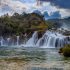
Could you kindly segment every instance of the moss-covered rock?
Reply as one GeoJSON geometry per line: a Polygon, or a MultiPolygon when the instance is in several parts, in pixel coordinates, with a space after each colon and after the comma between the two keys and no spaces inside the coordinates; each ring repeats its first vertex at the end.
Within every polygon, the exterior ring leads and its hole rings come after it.
{"type": "Polygon", "coordinates": [[[63,55],[67,57],[70,57],[70,47],[67,47],[63,48],[63,55]]]}
{"type": "Polygon", "coordinates": [[[66,57],[70,57],[70,44],[66,45],[64,48],[60,48],[59,53],[61,53],[66,57]]]}

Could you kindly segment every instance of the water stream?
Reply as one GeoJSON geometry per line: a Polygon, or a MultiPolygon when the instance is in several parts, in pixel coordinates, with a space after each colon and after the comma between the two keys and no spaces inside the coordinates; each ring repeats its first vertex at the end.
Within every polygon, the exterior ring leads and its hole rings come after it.
{"type": "Polygon", "coordinates": [[[8,38],[4,39],[3,37],[0,37],[0,45],[3,46],[11,46],[20,47],[18,46],[23,47],[36,47],[49,48],[62,47],[66,44],[70,43],[70,36],[65,36],[58,32],[52,31],[46,31],[41,38],[37,38],[40,36],[38,36],[38,32],[36,31],[35,31],[30,39],[26,41],[28,42],[24,43],[22,42],[20,45],[20,36],[16,36],[16,39],[8,38]]]}
{"type": "Polygon", "coordinates": [[[58,49],[54,48],[49,48],[51,49],[47,48],[48,49],[42,48],[13,48],[7,47],[9,48],[5,47],[2,47],[0,50],[0,70],[70,70],[70,58],[66,58],[61,55],[58,53],[58,49]]]}
{"type": "Polygon", "coordinates": [[[70,38],[70,37],[62,35],[61,33],[50,31],[46,31],[43,36],[39,39],[38,40],[38,35],[37,31],[35,31],[31,38],[27,41],[26,45],[27,47],[30,46],[40,47],[45,48],[49,48],[62,47],[66,44],[70,43],[70,39],[69,41],[68,38],[70,38]]]}

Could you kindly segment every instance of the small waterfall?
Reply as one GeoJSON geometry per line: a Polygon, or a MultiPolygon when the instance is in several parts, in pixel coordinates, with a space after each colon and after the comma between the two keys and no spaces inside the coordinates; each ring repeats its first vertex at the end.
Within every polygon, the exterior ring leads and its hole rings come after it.
{"type": "Polygon", "coordinates": [[[0,37],[0,46],[19,46],[19,39],[20,41],[19,36],[16,36],[15,39],[11,37],[12,38],[6,38],[0,37]]]}
{"type": "Polygon", "coordinates": [[[19,44],[19,36],[17,36],[17,47],[19,44]]]}
{"type": "Polygon", "coordinates": [[[38,35],[37,31],[35,31],[31,38],[27,41],[26,45],[31,46],[35,46],[38,40],[38,35]]]}
{"type": "Polygon", "coordinates": [[[3,46],[3,42],[4,40],[2,36],[0,39],[0,43],[2,47],[3,46]]]}
{"type": "Polygon", "coordinates": [[[10,42],[10,38],[7,38],[7,44],[8,46],[10,42]]]}

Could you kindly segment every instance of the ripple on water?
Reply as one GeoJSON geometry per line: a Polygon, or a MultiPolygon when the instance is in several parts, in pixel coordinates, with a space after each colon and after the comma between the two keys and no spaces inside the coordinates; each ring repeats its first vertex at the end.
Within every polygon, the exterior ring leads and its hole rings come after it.
{"type": "Polygon", "coordinates": [[[7,48],[3,49],[5,48],[2,49],[1,47],[0,52],[0,70],[70,70],[70,59],[65,58],[61,56],[58,52],[58,49],[44,49],[40,48],[42,49],[38,48],[17,48],[19,49],[15,48],[10,48],[12,49],[9,48],[5,49],[7,48]]]}

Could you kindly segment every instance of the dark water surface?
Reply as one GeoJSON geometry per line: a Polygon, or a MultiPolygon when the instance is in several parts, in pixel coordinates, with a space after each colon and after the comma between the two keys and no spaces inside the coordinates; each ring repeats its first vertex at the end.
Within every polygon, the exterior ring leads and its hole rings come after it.
{"type": "Polygon", "coordinates": [[[47,49],[43,48],[19,48],[5,47],[0,47],[0,70],[70,70],[70,58],[66,58],[61,55],[58,53],[58,49],[51,49],[45,48],[47,49]]]}

